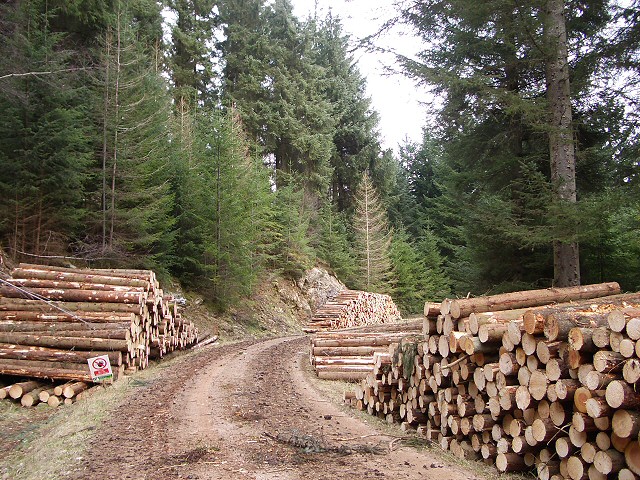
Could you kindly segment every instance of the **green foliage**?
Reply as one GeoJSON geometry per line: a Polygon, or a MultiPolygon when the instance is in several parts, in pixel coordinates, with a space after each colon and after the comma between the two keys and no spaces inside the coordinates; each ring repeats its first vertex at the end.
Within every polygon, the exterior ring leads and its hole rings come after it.
{"type": "Polygon", "coordinates": [[[387,214],[381,203],[369,174],[365,172],[362,177],[355,195],[355,211],[353,219],[354,242],[357,249],[359,266],[359,279],[360,288],[368,291],[391,294],[393,291],[395,276],[390,254],[390,250],[393,234],[388,225],[387,214]]]}
{"type": "Polygon", "coordinates": [[[273,269],[282,271],[284,275],[293,278],[299,278],[305,270],[313,265],[315,258],[314,252],[310,244],[309,229],[314,210],[307,208],[307,202],[304,197],[305,191],[289,181],[286,185],[278,189],[273,200],[271,218],[271,232],[272,238],[267,250],[270,258],[270,264],[273,269]]]}
{"type": "Polygon", "coordinates": [[[390,253],[396,280],[393,294],[395,302],[404,314],[414,314],[422,312],[425,301],[440,301],[450,293],[442,268],[442,262],[433,237],[429,231],[425,231],[423,237],[416,242],[412,242],[407,233],[402,230],[395,230],[390,253]]]}
{"type": "Polygon", "coordinates": [[[214,8],[215,2],[211,0],[169,0],[167,4],[176,17],[176,22],[172,29],[171,36],[172,40],[169,58],[169,66],[173,83],[173,95],[176,108],[193,112],[198,104],[203,104],[210,108],[216,104],[216,87],[213,83],[215,78],[214,55],[210,47],[218,21],[214,8]]]}
{"type": "MultiPolygon", "coordinates": [[[[561,186],[550,181],[545,72],[544,66],[549,56],[544,47],[541,5],[535,2],[513,4],[497,1],[487,2],[481,6],[467,2],[434,0],[407,5],[400,15],[430,45],[415,60],[401,59],[410,75],[432,88],[442,101],[438,125],[420,147],[407,149],[410,190],[418,201],[421,219],[433,227],[455,293],[462,294],[547,286],[553,277],[553,242],[581,242],[585,278],[596,278],[592,226],[598,220],[590,199],[600,206],[600,193],[610,188],[620,188],[630,171],[621,154],[630,143],[630,125],[619,100],[606,95],[608,89],[591,87],[603,78],[597,58],[602,53],[600,41],[612,13],[603,2],[565,2],[573,100],[575,108],[578,198],[584,205],[572,205],[556,200],[554,192],[561,186]]],[[[600,209],[605,225],[618,214],[600,209]]],[[[625,278],[627,273],[611,272],[612,277],[625,278]]]]}
{"type": "Polygon", "coordinates": [[[226,36],[221,48],[225,58],[225,95],[229,102],[236,105],[249,136],[255,139],[262,155],[271,159],[276,172],[275,183],[278,188],[291,181],[303,187],[312,203],[315,196],[322,195],[327,189],[331,172],[329,163],[332,147],[333,120],[329,103],[322,95],[325,70],[311,61],[310,39],[303,35],[299,23],[292,14],[290,2],[278,0],[268,7],[262,7],[258,4],[247,5],[228,2],[221,6],[221,16],[226,36]]]}
{"type": "Polygon", "coordinates": [[[329,265],[339,279],[348,286],[355,286],[357,283],[357,271],[356,256],[350,241],[348,230],[346,217],[343,213],[335,212],[333,207],[329,204],[325,204],[318,220],[320,226],[316,237],[317,239],[314,245],[318,258],[329,265]]]}
{"type": "Polygon", "coordinates": [[[313,38],[313,58],[315,63],[323,68],[325,73],[321,88],[323,96],[330,104],[332,118],[336,122],[333,132],[333,146],[331,158],[331,199],[340,211],[353,211],[353,194],[362,174],[376,158],[380,149],[376,131],[378,123],[377,113],[371,109],[371,101],[366,95],[366,81],[361,75],[349,50],[349,39],[343,32],[340,20],[329,13],[325,19],[309,19],[304,32],[313,38]]]}
{"type": "MultiPolygon", "coordinates": [[[[105,38],[101,45],[103,74],[96,84],[96,96],[101,97],[102,147],[100,173],[102,184],[95,196],[102,199],[102,213],[96,216],[95,237],[101,237],[101,247],[88,243],[83,246],[89,251],[99,248],[103,256],[118,264],[132,264],[165,271],[172,260],[174,241],[173,220],[171,216],[174,201],[168,184],[170,176],[169,133],[170,103],[165,83],[156,67],[153,47],[157,39],[145,37],[146,32],[155,32],[136,17],[138,4],[116,1],[113,23],[105,33],[105,38]]],[[[146,12],[151,26],[160,14],[156,7],[156,17],[146,12]]]]}
{"type": "Polygon", "coordinates": [[[210,115],[197,117],[195,138],[191,144],[189,137],[181,140],[189,145],[190,155],[185,155],[186,146],[183,144],[181,157],[191,159],[182,165],[176,185],[177,191],[179,249],[176,270],[185,283],[209,294],[212,301],[219,307],[224,309],[251,293],[258,277],[262,272],[266,259],[267,227],[269,220],[272,197],[269,190],[269,182],[266,169],[250,155],[248,145],[238,119],[232,110],[225,115],[215,112],[210,115]]]}
{"type": "Polygon", "coordinates": [[[69,71],[70,53],[64,50],[65,34],[50,31],[49,23],[56,11],[48,10],[45,1],[8,4],[2,5],[1,13],[5,27],[0,41],[3,53],[0,62],[2,72],[28,75],[3,78],[0,82],[0,107],[3,112],[0,122],[0,157],[2,164],[0,171],[0,212],[3,219],[0,229],[1,241],[13,248],[13,254],[20,252],[47,254],[60,251],[81,227],[85,213],[84,192],[88,166],[92,156],[92,131],[87,106],[82,100],[88,93],[77,72],[69,71]],[[56,74],[30,75],[26,72],[47,72],[60,71],[56,74]]]}

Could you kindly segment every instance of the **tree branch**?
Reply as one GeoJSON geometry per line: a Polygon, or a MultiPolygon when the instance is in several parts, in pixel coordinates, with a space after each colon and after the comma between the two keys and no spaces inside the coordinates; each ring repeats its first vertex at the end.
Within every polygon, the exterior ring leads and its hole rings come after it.
{"type": "Polygon", "coordinates": [[[68,72],[81,71],[89,69],[85,67],[76,67],[72,68],[50,71],[30,72],[20,73],[16,73],[8,74],[0,76],[0,80],[8,78],[17,77],[34,76],[47,75],[68,72]]]}

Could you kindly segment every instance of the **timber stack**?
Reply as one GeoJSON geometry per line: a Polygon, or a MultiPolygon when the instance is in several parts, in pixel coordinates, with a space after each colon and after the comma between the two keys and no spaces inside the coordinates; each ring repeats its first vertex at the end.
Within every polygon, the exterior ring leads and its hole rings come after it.
{"type": "Polygon", "coordinates": [[[501,472],[534,472],[541,480],[618,478],[623,480],[640,478],[640,394],[636,391],[640,381],[640,294],[620,294],[616,283],[578,287],[532,291],[460,300],[443,300],[439,314],[433,303],[425,305],[425,337],[416,342],[404,340],[375,355],[376,367],[344,398],[357,407],[392,422],[401,422],[403,429],[416,429],[418,433],[462,458],[480,459],[492,464],[501,472]]]}
{"type": "Polygon", "coordinates": [[[24,407],[31,407],[39,405],[47,405],[54,408],[60,405],[68,405],[100,388],[102,385],[95,385],[89,382],[76,381],[60,382],[53,382],[41,379],[21,381],[9,384],[0,388],[0,398],[19,403],[24,407]]]}
{"type": "Polygon", "coordinates": [[[334,298],[328,301],[315,312],[306,331],[311,332],[379,324],[397,321],[400,317],[399,310],[389,295],[353,290],[343,290],[334,298]]]}
{"type": "Polygon", "coordinates": [[[410,322],[378,325],[316,333],[310,340],[310,362],[319,378],[331,380],[361,380],[375,370],[376,362],[380,362],[380,355],[389,351],[390,344],[395,344],[407,337],[417,339],[422,335],[423,321],[410,322]]]}
{"type": "Polygon", "coordinates": [[[191,345],[197,341],[197,328],[179,315],[176,304],[164,294],[153,272],[148,270],[101,269],[78,269],[26,264],[22,264],[11,272],[12,278],[3,281],[0,287],[0,374],[33,378],[92,382],[86,359],[108,354],[115,376],[147,367],[150,358],[161,357],[171,351],[191,345]]]}

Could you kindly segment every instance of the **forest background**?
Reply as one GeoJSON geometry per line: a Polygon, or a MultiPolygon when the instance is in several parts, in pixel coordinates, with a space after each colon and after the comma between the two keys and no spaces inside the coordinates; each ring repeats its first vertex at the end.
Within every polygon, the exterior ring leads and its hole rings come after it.
{"type": "Polygon", "coordinates": [[[419,143],[406,142],[396,153],[380,147],[378,121],[353,55],[354,42],[344,34],[340,18],[331,15],[297,19],[288,0],[107,0],[6,0],[0,7],[0,246],[16,258],[63,256],[86,260],[90,265],[153,269],[204,295],[222,311],[248,297],[266,274],[276,272],[295,278],[317,262],[329,266],[348,287],[390,293],[405,313],[420,312],[425,301],[453,296],[552,286],[558,244],[578,248],[580,282],[618,281],[625,290],[640,290],[640,219],[639,170],[640,2],[521,0],[395,2],[397,15],[383,28],[401,27],[425,45],[418,57],[396,56],[401,69],[436,98],[419,143]],[[553,173],[553,127],[548,75],[551,55],[548,24],[552,6],[563,10],[570,123],[569,143],[575,151],[575,189],[573,202],[556,194],[561,186],[553,173]],[[163,31],[168,16],[176,20],[167,34],[163,31]]]}

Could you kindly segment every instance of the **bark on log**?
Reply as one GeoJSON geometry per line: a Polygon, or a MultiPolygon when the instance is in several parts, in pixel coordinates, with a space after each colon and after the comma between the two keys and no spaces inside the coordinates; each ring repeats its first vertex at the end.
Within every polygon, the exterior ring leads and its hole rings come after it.
{"type": "Polygon", "coordinates": [[[614,412],[611,422],[612,429],[615,434],[622,438],[633,437],[637,437],[640,432],[640,412],[628,410],[618,410],[614,412]]]}
{"type": "Polygon", "coordinates": [[[528,469],[528,467],[524,461],[524,456],[511,452],[513,453],[499,453],[496,458],[496,468],[501,472],[514,472],[523,471],[528,469]]]}
{"type": "Polygon", "coordinates": [[[131,342],[126,340],[99,338],[90,338],[68,337],[41,335],[36,335],[0,332],[0,343],[35,346],[67,348],[76,348],[88,350],[117,350],[125,352],[129,350],[131,346],[131,342]]]}
{"type": "Polygon", "coordinates": [[[132,286],[149,288],[151,285],[151,271],[148,279],[144,280],[128,276],[119,276],[119,274],[105,275],[105,270],[94,270],[94,272],[103,272],[101,273],[88,273],[92,270],[84,269],[70,269],[66,271],[56,270],[53,267],[23,264],[23,266],[13,269],[11,273],[12,277],[17,278],[43,279],[76,282],[97,283],[118,286],[132,286]]]}
{"type": "Polygon", "coordinates": [[[6,298],[32,299],[36,296],[53,300],[69,302],[121,303],[126,304],[140,305],[146,302],[147,294],[136,292],[120,292],[93,290],[77,290],[73,289],[69,290],[61,289],[33,288],[26,289],[28,293],[24,293],[8,286],[0,286],[0,295],[6,298]]]}
{"type": "Polygon", "coordinates": [[[544,335],[549,341],[560,340],[566,341],[569,333],[572,328],[578,327],[592,329],[598,327],[607,325],[607,321],[606,314],[598,313],[590,311],[571,311],[563,309],[559,309],[549,314],[546,317],[544,328],[544,335]]]}
{"type": "Polygon", "coordinates": [[[29,360],[36,360],[54,362],[62,362],[86,364],[88,359],[94,357],[104,355],[108,355],[111,365],[116,366],[122,365],[122,352],[94,351],[64,350],[44,347],[26,346],[28,347],[6,344],[0,344],[0,359],[29,360]]]}
{"type": "Polygon", "coordinates": [[[636,408],[640,407],[640,395],[634,391],[633,387],[623,381],[617,380],[612,382],[607,386],[605,395],[606,401],[611,408],[636,408]]]}
{"type": "Polygon", "coordinates": [[[146,305],[128,303],[110,302],[69,302],[53,301],[46,304],[40,300],[33,300],[18,298],[12,298],[0,297],[0,311],[14,311],[18,310],[42,312],[52,312],[56,314],[60,314],[66,311],[75,312],[116,312],[133,313],[142,315],[146,308],[146,305]]]}
{"type": "Polygon", "coordinates": [[[573,300],[588,299],[616,294],[620,292],[620,286],[615,282],[575,287],[557,288],[516,292],[484,297],[464,299],[450,299],[450,305],[451,315],[455,318],[469,316],[472,312],[476,313],[518,309],[554,303],[568,302],[573,300]]]}
{"type": "Polygon", "coordinates": [[[630,470],[636,475],[640,475],[640,443],[634,440],[628,444],[624,452],[625,459],[627,467],[630,470]]]}
{"type": "Polygon", "coordinates": [[[12,399],[18,399],[26,393],[35,389],[42,386],[42,382],[33,380],[28,381],[20,382],[14,384],[9,387],[8,394],[12,399]]]}

